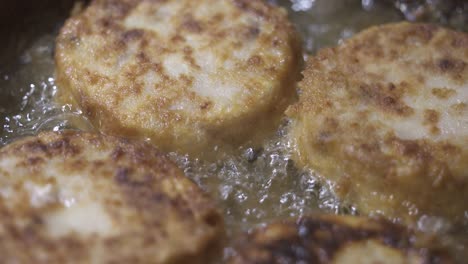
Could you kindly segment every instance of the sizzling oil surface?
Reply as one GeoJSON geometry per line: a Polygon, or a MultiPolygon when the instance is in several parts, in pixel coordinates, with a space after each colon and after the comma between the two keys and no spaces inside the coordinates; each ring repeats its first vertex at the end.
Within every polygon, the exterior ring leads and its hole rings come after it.
{"type": "MultiPolygon", "coordinates": [[[[221,159],[215,163],[208,163],[172,153],[171,157],[183,168],[187,175],[198,183],[218,200],[225,214],[228,236],[232,237],[241,232],[275,219],[297,216],[314,211],[325,211],[337,213],[356,213],[354,209],[342,205],[336,200],[326,184],[321,184],[317,176],[310,172],[297,170],[289,157],[290,143],[284,138],[286,122],[278,130],[277,135],[266,142],[263,149],[253,149],[248,146],[240,147],[238,156],[226,156],[220,153],[221,159]]],[[[73,110],[67,105],[54,105],[53,98],[57,90],[54,80],[53,50],[55,33],[49,33],[36,40],[18,59],[18,64],[0,73],[0,146],[8,143],[18,137],[35,134],[43,130],[60,130],[66,128],[93,130],[79,110],[73,110]]],[[[334,0],[270,0],[290,10],[291,18],[303,36],[306,51],[305,56],[315,53],[320,48],[337,44],[342,40],[371,25],[401,20],[399,13],[387,6],[378,5],[374,1],[334,0]]],[[[428,217],[422,217],[419,228],[425,232],[440,234],[444,244],[448,245],[462,259],[468,246],[468,232],[457,232],[468,228],[464,227],[454,229],[445,221],[428,217]]],[[[223,254],[227,257],[233,252],[228,243],[223,254]]]]}

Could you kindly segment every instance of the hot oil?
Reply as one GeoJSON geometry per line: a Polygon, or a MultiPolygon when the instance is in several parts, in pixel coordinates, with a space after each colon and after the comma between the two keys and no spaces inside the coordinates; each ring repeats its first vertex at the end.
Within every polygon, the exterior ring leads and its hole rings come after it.
{"type": "Polygon", "coordinates": [[[402,19],[398,12],[387,5],[377,4],[377,1],[361,0],[363,1],[347,0],[277,0],[271,1],[288,9],[292,20],[303,37],[305,50],[307,54],[313,54],[323,47],[333,46],[345,39],[364,29],[373,25],[398,21],[402,19]]]}
{"type": "Polygon", "coordinates": [[[70,106],[66,105],[57,105],[53,100],[58,88],[55,84],[54,73],[54,61],[53,57],[55,36],[52,34],[47,34],[36,40],[18,59],[18,70],[12,73],[6,72],[0,72],[0,89],[1,103],[7,107],[0,106],[0,123],[3,129],[0,132],[0,145],[6,144],[19,137],[37,134],[41,131],[52,130],[57,131],[66,128],[77,128],[86,129],[90,127],[85,117],[81,115],[81,111],[72,111],[70,106]]]}
{"type": "MultiPolygon", "coordinates": [[[[218,200],[224,213],[228,238],[234,238],[254,227],[263,225],[274,220],[284,219],[317,212],[342,213],[355,214],[355,210],[351,207],[342,206],[332,193],[329,183],[320,181],[318,176],[310,171],[301,171],[296,168],[290,158],[291,143],[285,136],[287,124],[283,124],[279,129],[276,136],[270,140],[260,149],[245,147],[240,148],[238,156],[225,156],[214,163],[208,163],[198,160],[194,160],[187,156],[181,156],[174,153],[170,154],[173,159],[182,168],[187,175],[218,200]]],[[[224,252],[224,258],[229,258],[234,252],[230,245],[235,239],[229,239],[224,252]]]]}
{"type": "MultiPolygon", "coordinates": [[[[299,171],[290,159],[292,146],[285,136],[287,125],[286,120],[278,130],[275,136],[268,140],[262,148],[256,150],[247,146],[239,148],[239,155],[233,156],[224,155],[216,162],[210,163],[173,153],[169,155],[184,171],[191,178],[219,202],[221,209],[224,213],[228,238],[236,237],[242,232],[274,220],[298,216],[315,212],[324,212],[350,214],[358,214],[353,208],[339,203],[330,190],[330,184],[322,181],[312,171],[299,171]]],[[[2,128],[0,132],[0,145],[4,145],[19,137],[36,134],[44,129],[57,131],[67,128],[91,131],[92,127],[80,111],[71,109],[70,105],[61,105],[54,103],[54,97],[60,87],[55,86],[53,53],[55,34],[45,34],[34,42],[18,59],[17,66],[0,73],[0,120],[2,128]]],[[[375,1],[329,0],[269,0],[288,9],[291,19],[296,25],[304,40],[305,56],[313,54],[322,47],[335,45],[359,31],[372,25],[401,20],[402,16],[388,6],[378,5],[375,1]]],[[[463,260],[468,242],[468,235],[464,226],[455,229],[442,220],[426,217],[420,221],[419,229],[427,233],[434,233],[463,260]]],[[[229,241],[224,255],[225,259],[233,253],[229,241]]]]}
{"type": "Polygon", "coordinates": [[[240,155],[234,156],[224,156],[214,163],[209,163],[198,160],[194,160],[187,156],[181,156],[171,152],[171,156],[180,167],[184,168],[185,173],[205,189],[219,199],[223,207],[227,222],[231,233],[249,229],[253,226],[279,218],[299,216],[304,214],[322,210],[336,213],[351,209],[341,207],[331,192],[328,184],[320,182],[318,176],[311,172],[298,170],[290,158],[291,144],[284,135],[288,126],[284,125],[278,130],[278,134],[261,149],[255,149],[247,147],[239,149],[240,155]]]}

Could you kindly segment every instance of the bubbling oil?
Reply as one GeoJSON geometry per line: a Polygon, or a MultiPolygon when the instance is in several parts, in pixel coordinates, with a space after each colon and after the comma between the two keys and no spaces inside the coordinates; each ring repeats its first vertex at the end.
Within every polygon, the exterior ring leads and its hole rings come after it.
{"type": "Polygon", "coordinates": [[[320,212],[356,214],[354,207],[345,206],[338,201],[332,191],[330,183],[323,181],[314,172],[298,170],[291,159],[291,143],[285,136],[287,128],[287,121],[278,130],[277,134],[265,143],[263,148],[257,149],[246,146],[240,147],[238,151],[239,155],[228,155],[221,153],[217,162],[207,162],[196,159],[192,159],[188,156],[170,152],[169,156],[184,170],[186,175],[192,179],[213,197],[217,200],[224,214],[228,240],[224,252],[224,260],[228,259],[234,252],[232,245],[236,237],[256,226],[261,226],[271,221],[301,216],[309,213],[320,212]]]}
{"type": "Polygon", "coordinates": [[[52,33],[41,37],[34,44],[21,55],[18,62],[19,66],[17,71],[13,73],[3,73],[0,82],[0,102],[10,107],[0,107],[0,116],[3,128],[0,132],[0,146],[8,143],[17,138],[36,134],[42,131],[50,130],[57,131],[69,128],[75,128],[87,130],[92,127],[79,110],[72,110],[71,106],[56,104],[53,99],[57,92],[57,88],[54,77],[54,65],[53,52],[55,37],[52,33]]]}
{"type": "Polygon", "coordinates": [[[218,161],[210,163],[173,153],[169,154],[180,167],[184,169],[185,174],[196,182],[220,201],[231,233],[247,230],[253,226],[267,222],[274,219],[299,216],[316,211],[325,211],[336,213],[353,211],[353,209],[341,205],[330,190],[330,183],[321,181],[317,175],[311,171],[301,171],[296,168],[290,157],[291,142],[284,136],[288,125],[282,125],[275,137],[271,139],[260,150],[248,147],[241,147],[239,151],[240,155],[222,155],[218,161]]]}
{"type": "MultiPolygon", "coordinates": [[[[288,124],[286,119],[274,136],[265,142],[263,148],[240,147],[237,155],[220,154],[220,159],[215,162],[208,162],[173,153],[168,154],[184,171],[186,175],[192,179],[218,201],[225,218],[228,241],[251,228],[276,220],[317,212],[326,212],[338,214],[358,214],[355,209],[340,202],[331,191],[331,183],[322,180],[312,171],[302,171],[296,168],[291,158],[292,143],[285,136],[288,124]]],[[[59,87],[55,85],[53,52],[56,33],[42,35],[18,59],[18,66],[8,72],[0,72],[0,120],[2,128],[0,132],[0,146],[27,135],[33,135],[45,130],[59,131],[65,129],[93,130],[92,126],[79,110],[72,109],[70,105],[60,105],[53,101],[59,87]]],[[[322,47],[335,45],[359,31],[372,25],[401,20],[402,16],[397,11],[370,1],[332,0],[269,0],[288,9],[291,18],[302,35],[304,42],[305,57],[313,54],[322,47]]],[[[454,229],[443,220],[429,217],[422,217],[418,227],[422,232],[437,234],[441,239],[443,244],[449,246],[462,263],[468,242],[467,231],[459,232],[452,230],[467,230],[467,225],[454,229]]],[[[224,252],[224,258],[228,258],[232,253],[231,243],[228,242],[224,252]]]]}

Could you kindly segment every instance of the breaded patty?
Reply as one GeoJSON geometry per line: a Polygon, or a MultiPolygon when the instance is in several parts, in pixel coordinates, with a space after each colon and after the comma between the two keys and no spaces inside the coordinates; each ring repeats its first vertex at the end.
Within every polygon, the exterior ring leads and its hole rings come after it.
{"type": "Polygon", "coordinates": [[[455,221],[465,219],[468,212],[468,34],[426,24],[397,23],[373,27],[362,32],[337,47],[323,50],[307,62],[304,78],[299,85],[301,93],[299,102],[288,109],[287,114],[292,120],[290,135],[296,145],[295,162],[315,170],[334,183],[336,192],[341,198],[354,204],[361,212],[382,214],[392,218],[398,218],[412,224],[422,214],[447,217],[455,221]]]}
{"type": "Polygon", "coordinates": [[[419,248],[413,240],[414,234],[402,227],[385,221],[349,216],[324,215],[299,218],[296,222],[292,220],[270,224],[265,227],[254,230],[238,242],[236,254],[229,262],[233,264],[247,264],[302,263],[319,264],[323,263],[344,264],[383,264],[387,263],[391,264],[452,263],[450,257],[441,249],[419,248]]]}
{"type": "Polygon", "coordinates": [[[222,219],[213,202],[171,162],[147,143],[133,143],[126,140],[86,133],[72,132],[56,133],[48,132],[20,140],[0,149],[0,254],[2,263],[192,263],[203,263],[210,252],[210,248],[222,234],[222,219]]]}
{"type": "Polygon", "coordinates": [[[298,37],[284,10],[270,5],[261,0],[173,0],[161,1],[139,0],[94,0],[86,10],[68,20],[62,29],[56,43],[57,80],[62,94],[61,99],[77,104],[103,133],[132,137],[151,139],[165,150],[193,153],[210,152],[215,145],[236,145],[272,129],[295,93],[294,82],[299,75],[302,54],[298,37]]]}

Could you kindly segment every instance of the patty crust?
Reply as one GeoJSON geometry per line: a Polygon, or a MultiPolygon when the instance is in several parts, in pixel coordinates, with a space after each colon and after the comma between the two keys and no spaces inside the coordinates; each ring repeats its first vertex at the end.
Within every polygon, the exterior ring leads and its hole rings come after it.
{"type": "Polygon", "coordinates": [[[254,230],[238,241],[236,253],[229,262],[233,264],[269,264],[282,263],[345,264],[349,263],[372,264],[391,264],[417,264],[421,263],[434,264],[452,263],[451,259],[447,254],[444,249],[419,247],[413,240],[414,234],[401,226],[393,224],[384,220],[370,219],[360,217],[329,215],[319,215],[302,217],[297,220],[290,220],[274,223],[254,230]]]}
{"type": "Polygon", "coordinates": [[[266,132],[273,132],[287,106],[295,95],[294,81],[298,78],[302,59],[301,46],[298,35],[289,21],[285,10],[271,5],[261,0],[169,0],[161,1],[139,0],[95,0],[82,12],[68,20],[61,30],[56,42],[56,72],[60,95],[59,100],[77,105],[99,130],[107,134],[150,139],[164,150],[196,154],[211,153],[216,146],[232,146],[236,148],[247,141],[260,141],[266,132]]]}
{"type": "Polygon", "coordinates": [[[464,221],[468,213],[468,120],[468,34],[429,24],[411,24],[406,22],[372,27],[360,33],[336,47],[324,49],[307,62],[303,80],[299,83],[300,95],[299,102],[289,108],[287,114],[291,120],[290,136],[296,147],[293,159],[301,166],[311,168],[333,183],[339,197],[354,204],[361,213],[380,214],[414,224],[420,216],[425,215],[448,218],[452,221],[464,221]]]}
{"type": "Polygon", "coordinates": [[[87,133],[67,131],[62,133],[45,132],[35,137],[24,138],[0,149],[0,254],[2,263],[188,263],[203,263],[211,254],[211,247],[222,237],[223,221],[214,203],[168,159],[153,147],[145,143],[139,143],[117,138],[87,133]]]}

